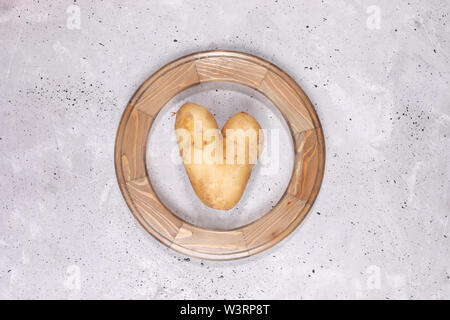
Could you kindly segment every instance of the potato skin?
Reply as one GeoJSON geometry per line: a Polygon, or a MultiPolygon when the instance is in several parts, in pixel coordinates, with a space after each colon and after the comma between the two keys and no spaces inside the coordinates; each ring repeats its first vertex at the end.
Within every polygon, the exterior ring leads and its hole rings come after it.
{"type": "Polygon", "coordinates": [[[207,108],[193,103],[186,103],[178,110],[175,123],[175,127],[178,143],[185,168],[195,193],[205,205],[218,210],[228,210],[234,207],[241,197],[249,180],[254,163],[262,151],[262,138],[261,128],[256,120],[245,112],[235,114],[225,124],[220,135],[216,121],[207,108]],[[208,147],[212,147],[216,143],[216,149],[212,153],[214,161],[206,161],[205,156],[209,151],[208,147]],[[256,143],[256,149],[253,143],[253,154],[251,154],[250,142],[256,143]],[[195,153],[200,151],[203,156],[195,158],[195,153]],[[226,154],[232,146],[234,152],[226,154]],[[209,132],[217,132],[213,135],[207,134],[209,132]],[[245,140],[245,147],[242,145],[245,140]],[[238,146],[239,140],[241,144],[238,146]]]}

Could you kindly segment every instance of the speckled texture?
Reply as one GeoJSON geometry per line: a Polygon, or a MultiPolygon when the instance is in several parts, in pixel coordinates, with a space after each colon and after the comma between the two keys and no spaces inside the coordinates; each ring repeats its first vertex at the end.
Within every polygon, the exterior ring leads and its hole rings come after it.
{"type": "Polygon", "coordinates": [[[230,1],[77,1],[74,8],[71,1],[33,1],[17,0],[0,4],[0,233],[0,298],[381,298],[450,298],[450,253],[448,216],[450,212],[450,89],[450,5],[448,1],[230,1]],[[161,245],[145,232],[131,216],[116,182],[113,161],[115,133],[125,105],[140,83],[161,66],[180,56],[196,51],[217,48],[242,50],[266,58],[288,72],[306,91],[316,108],[325,132],[327,159],[323,185],[312,211],[297,230],[274,248],[248,259],[226,262],[212,262],[186,258],[161,245]],[[79,26],[75,15],[80,10],[79,26]]]}

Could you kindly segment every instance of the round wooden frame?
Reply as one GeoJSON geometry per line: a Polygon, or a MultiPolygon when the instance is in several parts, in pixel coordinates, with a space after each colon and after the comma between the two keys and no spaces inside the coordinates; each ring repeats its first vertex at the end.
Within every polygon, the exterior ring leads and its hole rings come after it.
{"type": "Polygon", "coordinates": [[[258,57],[244,53],[232,51],[217,50],[195,53],[178,59],[163,67],[144,82],[132,97],[123,114],[117,133],[115,148],[115,166],[119,185],[128,206],[135,217],[148,232],[163,244],[181,253],[202,259],[223,260],[246,257],[264,251],[279,242],[294,230],[307,214],[317,195],[323,178],[325,157],[324,139],[320,123],[311,102],[297,83],[284,72],[274,65],[258,57]],[[225,231],[212,230],[198,227],[181,220],[162,204],[152,187],[146,168],[146,144],[152,122],[162,107],[173,97],[182,91],[194,85],[213,81],[228,81],[245,85],[262,93],[274,103],[284,116],[290,128],[295,146],[295,157],[293,174],[286,191],[276,206],[260,219],[242,227],[225,231]]]}

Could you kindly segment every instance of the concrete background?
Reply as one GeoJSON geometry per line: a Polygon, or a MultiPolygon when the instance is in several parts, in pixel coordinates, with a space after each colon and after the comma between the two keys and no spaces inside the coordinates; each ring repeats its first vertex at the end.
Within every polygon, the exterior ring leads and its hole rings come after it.
{"type": "Polygon", "coordinates": [[[448,1],[187,1],[10,1],[0,0],[0,298],[375,298],[386,299],[409,298],[450,298],[450,248],[449,241],[450,181],[450,85],[450,5],[448,1]],[[113,165],[115,132],[125,105],[140,83],[161,66],[180,56],[196,51],[216,48],[241,50],[266,58],[288,72],[304,89],[315,105],[325,132],[327,154],[326,171],[321,191],[308,217],[294,233],[271,250],[248,259],[226,262],[212,262],[189,259],[166,248],[149,236],[132,217],[119,191],[113,165]]]}

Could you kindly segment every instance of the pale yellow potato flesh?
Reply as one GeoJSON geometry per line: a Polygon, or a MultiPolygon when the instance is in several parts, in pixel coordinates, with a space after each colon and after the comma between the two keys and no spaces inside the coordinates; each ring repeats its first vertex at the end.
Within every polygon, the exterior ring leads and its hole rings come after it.
{"type": "Polygon", "coordinates": [[[241,198],[251,174],[252,169],[262,150],[262,142],[263,136],[258,123],[252,116],[243,112],[234,115],[225,123],[221,133],[218,129],[217,122],[207,108],[193,103],[186,103],[177,111],[175,127],[178,143],[185,168],[195,193],[204,204],[212,208],[220,210],[227,210],[233,208],[241,198]],[[229,146],[232,141],[232,147],[227,147],[227,140],[229,146]]]}

